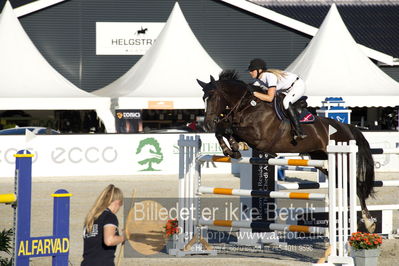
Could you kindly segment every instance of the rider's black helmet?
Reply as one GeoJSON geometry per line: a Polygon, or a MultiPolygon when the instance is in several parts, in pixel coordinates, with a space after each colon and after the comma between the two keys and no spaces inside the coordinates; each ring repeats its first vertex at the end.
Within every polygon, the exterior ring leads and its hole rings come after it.
{"type": "Polygon", "coordinates": [[[255,58],[250,61],[252,62],[249,62],[248,71],[252,71],[260,69],[265,70],[267,69],[266,64],[266,63],[263,59],[257,58],[255,58]]]}
{"type": "Polygon", "coordinates": [[[252,71],[260,69],[262,70],[266,70],[267,69],[266,62],[263,60],[259,58],[256,58],[251,60],[249,65],[248,67],[248,71],[252,71]]]}

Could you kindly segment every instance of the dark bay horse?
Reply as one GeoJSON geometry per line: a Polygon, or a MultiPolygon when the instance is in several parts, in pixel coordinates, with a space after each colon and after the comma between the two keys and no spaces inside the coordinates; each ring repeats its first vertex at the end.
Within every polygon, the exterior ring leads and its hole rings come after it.
{"type": "Polygon", "coordinates": [[[302,124],[303,131],[309,137],[298,141],[293,141],[290,122],[279,120],[272,104],[260,100],[253,96],[247,89],[249,85],[238,79],[235,71],[223,71],[216,81],[211,75],[211,81],[207,83],[197,80],[204,92],[205,110],[205,117],[204,126],[206,131],[214,132],[225,155],[237,158],[241,156],[238,150],[238,141],[244,141],[252,148],[269,154],[282,153],[294,153],[307,154],[313,159],[327,159],[326,148],[329,140],[329,126],[334,127],[337,131],[330,138],[338,142],[347,142],[355,139],[359,149],[357,159],[357,195],[360,201],[363,216],[368,230],[373,231],[375,227],[365,201],[373,193],[374,171],[374,164],[369,144],[360,131],[352,125],[344,124],[332,119],[319,117],[311,124],[302,124]],[[224,138],[228,140],[229,146],[225,143],[224,138]]]}

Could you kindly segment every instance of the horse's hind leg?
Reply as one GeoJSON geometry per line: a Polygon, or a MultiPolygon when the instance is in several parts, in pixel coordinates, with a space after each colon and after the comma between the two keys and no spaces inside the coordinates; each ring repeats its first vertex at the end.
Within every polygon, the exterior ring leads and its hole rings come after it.
{"type": "MultiPolygon", "coordinates": [[[[364,223],[364,225],[366,229],[369,233],[373,233],[375,231],[376,225],[366,205],[365,199],[358,194],[359,199],[361,207],[362,213],[362,219],[364,223]]],[[[361,227],[361,223],[360,226],[358,224],[358,227],[362,228],[361,227]]]]}
{"type": "MultiPolygon", "coordinates": [[[[360,195],[362,194],[358,192],[357,195],[359,199],[361,207],[362,213],[362,219],[364,222],[364,226],[366,230],[370,233],[374,233],[376,225],[366,205],[365,198],[360,195]]],[[[327,158],[327,154],[321,151],[317,151],[315,152],[309,153],[311,159],[319,159],[326,160],[327,158]]],[[[327,169],[316,168],[319,170],[327,176],[328,176],[328,172],[327,169]]],[[[359,183],[357,183],[357,190],[361,192],[361,189],[359,189],[359,183]]],[[[358,224],[358,228],[362,228],[362,224],[358,224]]],[[[348,191],[348,198],[349,196],[349,189],[348,191]]]]}
{"type": "MultiPolygon", "coordinates": [[[[312,160],[326,160],[328,159],[327,154],[323,151],[312,151],[314,152],[310,152],[309,155],[312,160]]],[[[320,167],[316,167],[316,169],[317,169],[322,172],[322,173],[328,177],[328,170],[320,167]]]]}

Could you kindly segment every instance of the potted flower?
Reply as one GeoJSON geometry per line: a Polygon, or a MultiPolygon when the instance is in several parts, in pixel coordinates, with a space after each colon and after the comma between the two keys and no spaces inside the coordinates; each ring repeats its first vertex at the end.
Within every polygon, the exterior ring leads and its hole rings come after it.
{"type": "Polygon", "coordinates": [[[164,227],[165,231],[166,247],[166,251],[169,252],[169,249],[174,249],[176,248],[177,240],[177,235],[179,232],[178,223],[177,219],[169,219],[164,227]]]}
{"type": "Polygon", "coordinates": [[[382,237],[377,234],[364,233],[360,232],[357,232],[352,234],[349,240],[349,243],[351,247],[351,255],[354,259],[355,265],[358,266],[373,266],[378,264],[378,257],[380,254],[380,248],[379,248],[382,243],[382,237]]]}

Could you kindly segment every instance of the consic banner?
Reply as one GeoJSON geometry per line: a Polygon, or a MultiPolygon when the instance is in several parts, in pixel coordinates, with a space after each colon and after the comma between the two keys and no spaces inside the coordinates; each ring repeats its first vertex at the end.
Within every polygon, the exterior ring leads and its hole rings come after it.
{"type": "Polygon", "coordinates": [[[144,55],[149,48],[155,43],[156,39],[166,23],[156,22],[96,22],[96,55],[144,55]]]}
{"type": "Polygon", "coordinates": [[[141,110],[127,109],[117,109],[116,111],[115,109],[116,125],[116,129],[117,133],[138,133],[143,131],[142,121],[141,116],[141,110]]]}

